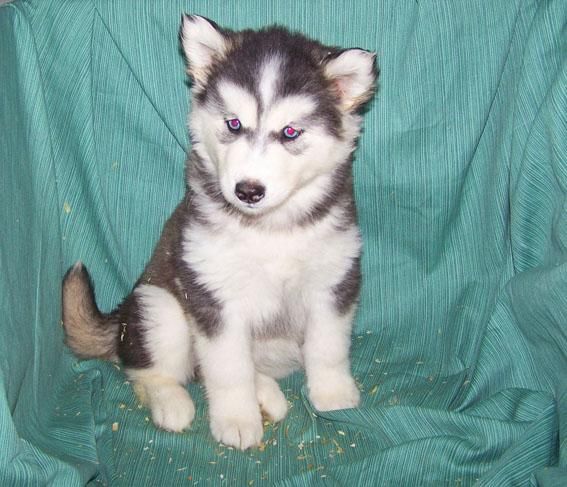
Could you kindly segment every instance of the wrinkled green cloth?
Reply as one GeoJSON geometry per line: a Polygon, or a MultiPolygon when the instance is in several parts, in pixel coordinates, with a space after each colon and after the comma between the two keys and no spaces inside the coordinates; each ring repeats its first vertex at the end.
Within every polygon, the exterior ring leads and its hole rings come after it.
{"type": "Polygon", "coordinates": [[[284,486],[324,485],[399,486],[438,485],[567,485],[567,9],[565,1],[406,0],[216,1],[105,1],[37,0],[3,5],[0,14],[0,486],[109,484],[135,486],[205,485],[284,486]],[[199,410],[192,429],[181,435],[156,430],[118,367],[98,361],[77,361],[64,346],[60,318],[60,281],[67,267],[81,258],[93,273],[99,305],[108,311],[126,295],[147,261],[164,222],[182,195],[189,93],[177,36],[181,11],[200,13],[227,27],[240,28],[280,23],[331,44],[376,50],[381,71],[379,93],[366,116],[365,129],[355,160],[356,191],[364,243],[364,284],[353,343],[353,369],[362,391],[361,408],[320,414],[309,405],[300,373],[280,382],[291,406],[288,417],[279,425],[266,425],[262,448],[242,453],[215,443],[210,435],[203,391],[197,383],[188,386],[199,410]]]}

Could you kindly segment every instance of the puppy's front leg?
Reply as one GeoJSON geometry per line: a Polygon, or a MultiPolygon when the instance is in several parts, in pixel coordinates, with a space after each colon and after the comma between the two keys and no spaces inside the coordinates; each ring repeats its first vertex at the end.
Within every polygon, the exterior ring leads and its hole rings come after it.
{"type": "Polygon", "coordinates": [[[310,400],[315,408],[320,411],[328,411],[356,407],[360,400],[360,393],[351,374],[349,354],[351,339],[351,332],[354,309],[342,314],[335,309],[332,303],[322,299],[314,301],[315,305],[312,309],[312,316],[307,327],[303,352],[310,400]]]}
{"type": "Polygon", "coordinates": [[[215,439],[223,444],[244,450],[260,444],[263,432],[262,420],[255,389],[255,371],[252,357],[250,332],[244,323],[233,322],[226,323],[218,333],[210,337],[202,336],[198,338],[198,350],[202,376],[208,397],[211,431],[215,439]]]}

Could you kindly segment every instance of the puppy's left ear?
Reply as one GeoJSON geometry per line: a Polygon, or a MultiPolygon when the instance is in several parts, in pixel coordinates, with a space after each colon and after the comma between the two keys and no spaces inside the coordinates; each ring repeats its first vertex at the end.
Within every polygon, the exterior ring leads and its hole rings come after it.
{"type": "Polygon", "coordinates": [[[326,57],[323,61],[325,74],[332,83],[333,88],[341,102],[341,107],[348,112],[355,112],[362,108],[372,97],[374,93],[378,75],[378,71],[376,63],[376,54],[372,52],[357,48],[353,48],[333,53],[326,57]]]}
{"type": "Polygon", "coordinates": [[[229,45],[229,38],[219,27],[216,23],[201,16],[184,14],[182,17],[182,22],[180,30],[180,36],[182,47],[188,63],[188,71],[193,80],[196,85],[203,85],[206,80],[210,66],[218,59],[222,58],[228,49],[229,45]]]}

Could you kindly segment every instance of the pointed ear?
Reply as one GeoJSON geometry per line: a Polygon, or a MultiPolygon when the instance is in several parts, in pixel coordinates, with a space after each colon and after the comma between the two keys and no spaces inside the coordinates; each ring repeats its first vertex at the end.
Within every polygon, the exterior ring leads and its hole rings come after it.
{"type": "Polygon", "coordinates": [[[183,14],[180,35],[181,42],[188,64],[188,71],[195,84],[203,84],[206,80],[208,69],[215,60],[222,57],[228,48],[229,44],[229,39],[215,23],[201,16],[183,14]]]}
{"type": "Polygon", "coordinates": [[[371,99],[374,93],[376,81],[378,74],[376,63],[376,54],[362,49],[354,48],[334,53],[328,56],[323,61],[325,73],[328,79],[332,81],[335,90],[340,99],[343,110],[353,112],[361,108],[365,103],[371,99]]]}

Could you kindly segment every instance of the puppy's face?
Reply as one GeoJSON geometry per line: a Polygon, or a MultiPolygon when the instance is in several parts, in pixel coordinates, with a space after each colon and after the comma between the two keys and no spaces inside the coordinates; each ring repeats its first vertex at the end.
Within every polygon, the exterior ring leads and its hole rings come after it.
{"type": "Polygon", "coordinates": [[[248,215],[261,215],[286,205],[293,195],[308,189],[311,183],[331,174],[335,168],[349,158],[360,130],[359,109],[371,98],[376,78],[375,55],[360,49],[340,51],[277,28],[260,31],[229,32],[220,29],[213,23],[201,17],[185,15],[182,27],[182,41],[189,65],[189,73],[193,80],[193,106],[190,124],[193,147],[201,157],[209,173],[217,180],[223,197],[231,206],[248,215]]]}

